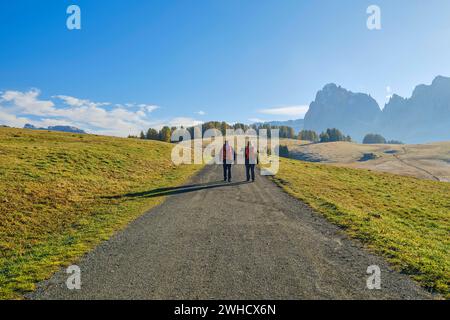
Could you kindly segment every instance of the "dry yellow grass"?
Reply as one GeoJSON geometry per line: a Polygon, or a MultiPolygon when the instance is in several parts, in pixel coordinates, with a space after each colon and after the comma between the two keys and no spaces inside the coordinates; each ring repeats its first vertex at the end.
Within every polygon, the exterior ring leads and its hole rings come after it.
{"type": "Polygon", "coordinates": [[[272,179],[288,193],[300,199],[326,216],[329,220],[345,229],[349,235],[360,240],[375,252],[384,256],[397,269],[412,276],[423,286],[431,291],[442,293],[450,299],[450,184],[364,170],[345,168],[286,159],[281,159],[280,172],[272,179]]]}

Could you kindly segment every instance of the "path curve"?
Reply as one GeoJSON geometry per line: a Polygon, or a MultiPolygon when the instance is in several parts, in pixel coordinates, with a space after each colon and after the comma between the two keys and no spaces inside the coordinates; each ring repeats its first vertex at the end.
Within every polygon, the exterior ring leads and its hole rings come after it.
{"type": "MultiPolygon", "coordinates": [[[[441,181],[441,179],[429,171],[425,169],[415,165],[411,164],[400,158],[400,155],[396,154],[392,155],[399,161],[405,165],[423,172],[429,175],[433,180],[437,181],[441,181]]],[[[406,155],[407,153],[407,151],[405,147],[402,148],[404,153],[402,154],[406,155]]]]}

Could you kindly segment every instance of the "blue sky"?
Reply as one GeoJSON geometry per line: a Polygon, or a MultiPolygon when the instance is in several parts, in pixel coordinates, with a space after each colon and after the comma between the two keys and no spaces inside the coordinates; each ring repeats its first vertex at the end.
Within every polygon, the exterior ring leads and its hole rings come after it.
{"type": "Polygon", "coordinates": [[[149,126],[189,124],[211,120],[249,123],[255,120],[280,120],[301,118],[318,90],[331,81],[351,90],[371,94],[383,107],[388,95],[395,93],[408,97],[416,84],[431,82],[436,75],[450,76],[450,1],[446,0],[340,0],[280,0],[128,0],[91,1],[87,0],[53,1],[16,0],[0,2],[0,124],[20,126],[27,121],[37,125],[72,124],[92,132],[117,135],[133,134],[149,126]],[[66,28],[66,8],[72,4],[80,5],[82,16],[82,29],[70,31],[66,28]],[[381,8],[382,30],[371,31],[366,28],[367,6],[375,4],[381,8]]]}

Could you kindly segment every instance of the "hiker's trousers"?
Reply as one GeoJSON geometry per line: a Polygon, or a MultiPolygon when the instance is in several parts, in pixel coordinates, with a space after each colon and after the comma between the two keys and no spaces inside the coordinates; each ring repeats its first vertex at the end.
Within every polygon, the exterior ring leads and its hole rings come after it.
{"type": "Polygon", "coordinates": [[[231,173],[231,169],[232,165],[230,164],[228,164],[224,163],[223,165],[224,181],[229,180],[231,180],[232,176],[231,173]]]}
{"type": "Polygon", "coordinates": [[[252,181],[255,181],[255,164],[246,164],[246,175],[247,181],[251,181],[250,180],[251,177],[252,181]]]}

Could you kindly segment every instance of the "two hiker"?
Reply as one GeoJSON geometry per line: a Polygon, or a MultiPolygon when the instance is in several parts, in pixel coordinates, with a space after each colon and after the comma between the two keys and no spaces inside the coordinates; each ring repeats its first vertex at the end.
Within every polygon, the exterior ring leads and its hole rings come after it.
{"type": "MultiPolygon", "coordinates": [[[[232,165],[236,159],[236,154],[233,148],[229,144],[227,140],[222,148],[221,153],[222,157],[223,167],[224,181],[231,182],[232,176],[231,171],[232,165]]],[[[251,178],[254,183],[255,179],[255,167],[258,161],[257,156],[257,152],[254,146],[248,141],[245,150],[245,154],[246,176],[248,182],[251,178]]]]}

